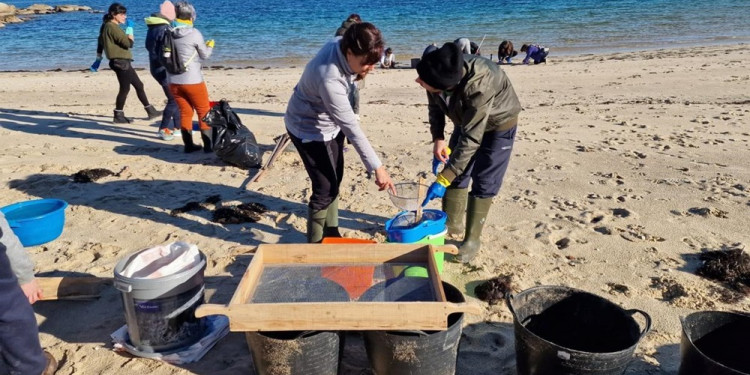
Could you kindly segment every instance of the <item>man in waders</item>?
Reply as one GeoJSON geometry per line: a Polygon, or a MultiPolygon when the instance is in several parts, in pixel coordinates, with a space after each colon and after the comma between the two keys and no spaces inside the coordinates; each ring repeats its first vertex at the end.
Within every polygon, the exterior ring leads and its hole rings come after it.
{"type": "Polygon", "coordinates": [[[482,230],[494,196],[498,193],[508,166],[516,131],[516,127],[521,106],[507,75],[491,60],[475,55],[463,54],[454,43],[447,43],[440,48],[425,55],[417,65],[418,77],[415,81],[427,90],[430,129],[434,145],[433,149],[434,157],[446,165],[429,189],[423,206],[433,199],[442,198],[442,208],[447,214],[447,229],[449,235],[458,235],[463,232],[464,238],[459,250],[462,263],[469,263],[480,250],[482,230]],[[447,145],[444,133],[446,115],[454,123],[454,129],[447,145]],[[466,215],[466,227],[463,222],[464,211],[466,215]],[[448,158],[448,148],[453,151],[448,158]],[[468,188],[471,181],[471,190],[469,194],[468,188]]]}

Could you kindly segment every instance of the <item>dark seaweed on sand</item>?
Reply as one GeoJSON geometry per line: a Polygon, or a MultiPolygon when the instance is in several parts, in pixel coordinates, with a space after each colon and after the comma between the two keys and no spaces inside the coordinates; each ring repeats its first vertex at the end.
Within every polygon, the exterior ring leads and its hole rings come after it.
{"type": "Polygon", "coordinates": [[[170,213],[171,216],[176,216],[182,213],[193,211],[202,210],[207,210],[208,208],[205,203],[197,202],[192,201],[194,202],[189,202],[183,206],[179,208],[172,210],[170,213]]]}
{"type": "Polygon", "coordinates": [[[212,209],[215,205],[221,201],[221,195],[211,195],[205,199],[201,202],[192,201],[179,208],[172,210],[170,213],[171,216],[176,216],[182,213],[193,211],[202,210],[208,210],[212,209]]]}
{"type": "Polygon", "coordinates": [[[213,214],[213,221],[222,224],[236,224],[250,222],[258,222],[261,218],[261,214],[267,211],[267,208],[262,204],[250,202],[251,203],[244,203],[237,206],[230,206],[218,208],[213,214]]]}
{"type": "Polygon", "coordinates": [[[489,280],[475,287],[474,292],[477,297],[478,298],[489,303],[490,305],[494,305],[498,302],[503,300],[507,294],[509,294],[512,290],[512,275],[502,275],[489,280]]]}
{"type": "Polygon", "coordinates": [[[268,211],[267,207],[262,204],[253,202],[247,202],[249,203],[244,203],[237,206],[239,208],[243,210],[247,210],[259,213],[264,213],[268,211]]]}
{"type": "Polygon", "coordinates": [[[678,298],[683,297],[688,295],[687,291],[684,286],[680,284],[675,280],[663,277],[651,277],[651,287],[656,288],[661,290],[662,294],[662,299],[667,302],[670,302],[678,298]]]}
{"type": "Polygon", "coordinates": [[[86,183],[95,181],[104,177],[111,176],[119,177],[121,173],[127,169],[125,166],[123,169],[116,173],[110,170],[103,168],[84,169],[77,172],[71,176],[74,182],[79,183],[86,183]]]}
{"type": "Polygon", "coordinates": [[[750,256],[741,249],[730,249],[705,252],[700,255],[700,259],[704,263],[697,269],[696,274],[706,278],[720,282],[729,288],[746,295],[750,295],[750,256]]]}
{"type": "Polygon", "coordinates": [[[204,201],[204,203],[215,204],[219,203],[221,200],[221,196],[217,194],[218,195],[214,195],[207,197],[204,201]]]}

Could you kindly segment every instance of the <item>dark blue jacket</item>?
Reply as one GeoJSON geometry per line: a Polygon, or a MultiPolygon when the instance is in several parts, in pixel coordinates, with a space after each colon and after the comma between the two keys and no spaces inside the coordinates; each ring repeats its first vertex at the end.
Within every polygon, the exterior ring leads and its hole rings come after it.
{"type": "Polygon", "coordinates": [[[145,41],[145,48],[147,49],[149,56],[150,71],[153,77],[162,85],[166,83],[167,79],[167,74],[166,70],[159,61],[160,47],[165,34],[170,29],[170,21],[169,21],[157,13],[145,19],[148,29],[145,41]]]}
{"type": "Polygon", "coordinates": [[[540,63],[542,59],[546,58],[548,52],[546,52],[543,46],[535,45],[530,45],[526,51],[526,56],[523,61],[524,64],[529,64],[529,60],[533,60],[535,64],[540,63]]]}

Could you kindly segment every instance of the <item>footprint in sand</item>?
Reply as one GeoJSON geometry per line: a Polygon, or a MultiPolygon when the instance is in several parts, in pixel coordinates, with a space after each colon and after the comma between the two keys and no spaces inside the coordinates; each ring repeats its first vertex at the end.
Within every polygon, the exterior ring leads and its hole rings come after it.
{"type": "Polygon", "coordinates": [[[538,206],[538,201],[528,198],[530,196],[534,196],[538,195],[538,192],[530,190],[526,190],[520,195],[515,195],[511,197],[511,200],[521,205],[522,207],[530,209],[534,209],[538,206]]]}
{"type": "Polygon", "coordinates": [[[639,225],[635,224],[630,224],[623,228],[616,228],[622,238],[632,242],[662,242],[667,240],[661,237],[649,234],[644,231],[645,228],[639,225]]]}
{"type": "Polygon", "coordinates": [[[467,374],[515,373],[515,349],[513,335],[513,326],[509,323],[493,323],[478,323],[467,326],[463,331],[459,351],[456,373],[467,374]]]}
{"type": "Polygon", "coordinates": [[[688,209],[687,216],[699,216],[706,217],[713,216],[719,218],[728,218],[728,212],[716,208],[710,207],[695,207],[688,209]]]}

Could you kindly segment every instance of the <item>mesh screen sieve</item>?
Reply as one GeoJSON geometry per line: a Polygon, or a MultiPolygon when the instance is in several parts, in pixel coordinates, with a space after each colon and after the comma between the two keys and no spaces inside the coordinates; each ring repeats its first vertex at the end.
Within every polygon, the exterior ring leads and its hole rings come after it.
{"type": "Polygon", "coordinates": [[[254,293],[250,299],[250,303],[322,302],[377,301],[383,302],[394,301],[437,301],[430,278],[400,276],[408,266],[427,267],[425,263],[398,264],[394,263],[376,264],[318,265],[266,265],[261,275],[254,293]]]}

